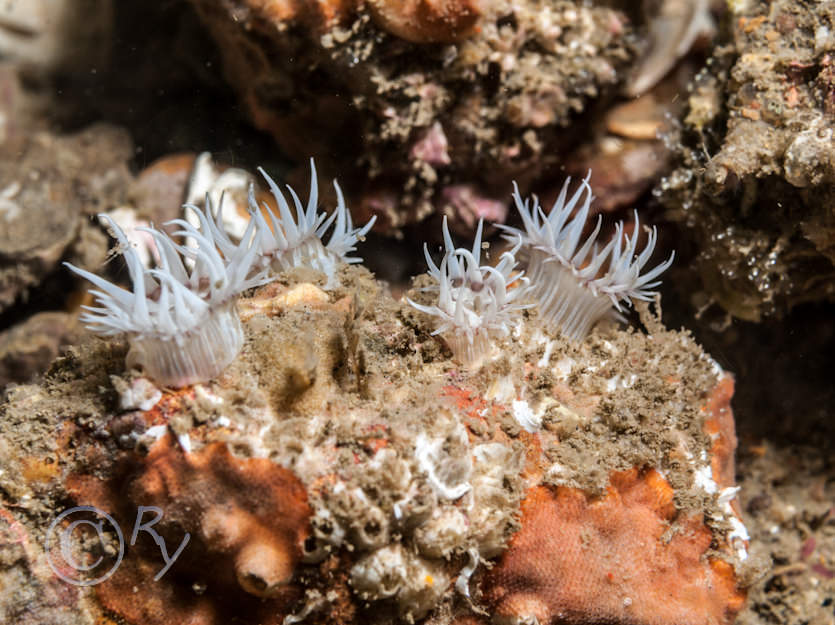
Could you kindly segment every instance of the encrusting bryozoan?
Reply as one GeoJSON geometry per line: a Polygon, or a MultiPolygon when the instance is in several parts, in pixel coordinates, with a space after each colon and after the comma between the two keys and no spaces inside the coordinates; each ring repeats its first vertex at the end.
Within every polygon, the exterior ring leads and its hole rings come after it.
{"type": "Polygon", "coordinates": [[[480,264],[483,222],[479,221],[472,251],[462,248],[455,249],[444,217],[443,230],[446,250],[439,268],[432,260],[425,245],[424,251],[429,269],[428,273],[438,284],[428,288],[438,292],[437,304],[431,306],[421,305],[409,299],[410,305],[427,314],[439,317],[442,323],[431,334],[440,334],[451,350],[455,359],[463,365],[470,367],[478,366],[490,353],[492,343],[491,338],[497,335],[506,335],[519,312],[530,305],[519,303],[528,291],[528,279],[519,274],[512,276],[517,264],[514,256],[521,244],[521,239],[512,250],[503,253],[496,267],[480,264]],[[518,283],[514,288],[507,288],[514,283],[518,283]]]}
{"type": "MultiPolygon", "coordinates": [[[[266,273],[255,266],[258,250],[254,242],[256,222],[252,219],[239,244],[233,244],[223,230],[220,210],[215,223],[198,208],[190,206],[198,215],[201,225],[199,230],[182,219],[169,222],[182,227],[173,235],[190,237],[197,244],[194,248],[178,245],[166,233],[150,228],[142,229],[153,236],[159,253],[159,266],[155,270],[144,267],[137,253],[117,224],[105,214],[98,216],[106,223],[117,240],[127,265],[134,290],[129,291],[87,271],[65,262],[68,268],[93,283],[98,288],[90,291],[97,299],[97,307],[86,306],[80,318],[91,331],[108,336],[126,333],[129,337],[131,347],[127,359],[128,366],[140,365],[147,375],[166,386],[179,387],[211,379],[217,375],[236,357],[243,343],[243,332],[236,308],[236,296],[245,290],[267,281],[266,273]]],[[[207,197],[207,213],[212,214],[211,202],[207,197]]]]}
{"type": "Polygon", "coordinates": [[[258,242],[262,263],[269,264],[276,273],[300,266],[307,266],[322,272],[328,276],[328,286],[332,286],[338,264],[362,262],[360,258],[346,256],[356,249],[356,244],[371,228],[377,219],[375,215],[362,228],[354,228],[350,213],[347,209],[341,189],[335,179],[333,183],[337,196],[337,206],[330,216],[318,211],[318,185],[315,165],[312,157],[310,161],[311,173],[310,189],[306,209],[295,192],[288,184],[287,189],[292,199],[296,214],[294,218],[289,205],[277,184],[263,169],[259,168],[269,187],[278,207],[279,217],[264,203],[262,208],[270,220],[271,229],[258,206],[251,189],[249,200],[250,210],[258,224],[258,242]],[[322,238],[333,224],[333,230],[327,244],[323,243],[322,238]]]}
{"type": "Polygon", "coordinates": [[[524,230],[501,225],[509,241],[521,239],[523,250],[527,255],[527,270],[530,278],[532,295],[538,304],[540,318],[545,324],[554,326],[574,341],[586,336],[595,323],[612,312],[612,306],[620,313],[623,304],[630,305],[632,299],[651,301],[655,293],[651,289],[661,283],[655,279],[673,263],[674,255],[644,274],[640,272],[653,253],[657,236],[655,227],[649,232],[648,241],[640,254],[636,254],[640,229],[636,210],[632,237],[624,237],[624,223],[617,223],[612,239],[599,250],[597,240],[602,220],[599,216],[595,230],[580,244],[593,196],[588,181],[590,173],[567,202],[569,179],[566,181],[550,213],[546,215],[534,196],[532,206],[527,199],[523,201],[515,184],[513,198],[523,222],[524,230]],[[579,202],[579,208],[573,219],[568,219],[579,202]]]}

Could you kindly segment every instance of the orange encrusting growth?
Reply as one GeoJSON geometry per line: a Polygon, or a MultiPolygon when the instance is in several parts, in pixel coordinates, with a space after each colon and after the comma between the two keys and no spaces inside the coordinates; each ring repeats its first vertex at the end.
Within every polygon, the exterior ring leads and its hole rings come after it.
{"type": "Polygon", "coordinates": [[[483,586],[490,612],[502,618],[534,616],[542,623],[596,623],[700,625],[730,623],[745,597],[737,590],[733,569],[724,562],[703,559],[713,536],[697,515],[676,520],[671,487],[658,472],[632,470],[613,474],[611,484],[605,496],[594,500],[576,488],[539,486],[532,488],[522,505],[522,528],[513,538],[497,567],[486,575],[483,586]]]}
{"type": "Polygon", "coordinates": [[[705,408],[707,414],[704,430],[712,438],[711,455],[711,467],[714,479],[721,488],[732,486],[735,482],[735,467],[734,460],[737,440],[730,402],[734,391],[734,379],[730,376],[722,377],[708,399],[705,408]]]}
{"type": "Polygon", "coordinates": [[[301,22],[311,28],[322,31],[345,19],[354,8],[355,0],[247,0],[246,4],[250,9],[264,18],[275,23],[288,22],[301,22]]]}
{"type": "MultiPolygon", "coordinates": [[[[623,625],[719,625],[732,623],[745,601],[745,591],[740,589],[733,566],[721,559],[706,556],[715,536],[699,514],[684,515],[676,511],[673,488],[660,472],[652,468],[612,472],[606,494],[595,498],[577,488],[540,485],[531,486],[521,506],[521,528],[513,537],[497,565],[483,576],[480,583],[488,612],[502,622],[514,622],[535,617],[541,625],[604,623],[623,625]]],[[[733,378],[723,375],[704,404],[705,432],[712,437],[711,458],[713,474],[720,487],[733,486],[736,439],[730,401],[733,394],[733,378]]],[[[454,625],[489,622],[469,616],[454,625]]]]}
{"type": "MultiPolygon", "coordinates": [[[[302,553],[302,544],[309,534],[310,511],[303,485],[291,472],[264,458],[236,458],[223,443],[213,443],[194,453],[185,452],[169,432],[154,444],[144,460],[128,459],[118,465],[116,475],[108,482],[91,475],[73,475],[68,481],[68,489],[79,504],[91,504],[108,512],[131,528],[139,506],[154,506],[164,511],[160,522],[153,527],[165,540],[170,555],[189,532],[191,538],[174,565],[159,582],[151,581],[164,565],[158,546],[149,534],[139,533],[139,539],[114,576],[94,588],[104,608],[127,623],[147,625],[221,625],[239,617],[268,625],[279,625],[301,593],[294,580],[302,553]],[[193,585],[206,584],[206,592],[194,593],[193,585]]],[[[149,511],[146,521],[154,517],[149,511]]]]}
{"type": "Polygon", "coordinates": [[[375,22],[384,30],[403,39],[416,43],[448,43],[461,40],[476,32],[479,19],[482,15],[481,0],[369,0],[367,5],[375,22]]]}
{"type": "Polygon", "coordinates": [[[397,37],[415,43],[448,43],[461,40],[477,32],[479,21],[483,13],[482,0],[367,0],[363,1],[357,0],[245,0],[244,5],[257,17],[275,25],[302,25],[315,34],[321,35],[338,24],[345,24],[352,15],[367,10],[381,29],[397,37]]]}

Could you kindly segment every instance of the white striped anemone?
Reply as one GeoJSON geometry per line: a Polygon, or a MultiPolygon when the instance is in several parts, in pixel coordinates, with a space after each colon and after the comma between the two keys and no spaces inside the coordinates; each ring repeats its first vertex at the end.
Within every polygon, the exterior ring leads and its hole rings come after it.
{"type": "Polygon", "coordinates": [[[243,291],[270,281],[275,274],[293,267],[307,266],[325,273],[331,286],[339,264],[361,262],[360,258],[347,256],[375,222],[373,218],[363,228],[354,228],[340,188],[334,180],[338,201],[336,210],[329,216],[318,211],[318,190],[315,167],[312,158],[310,192],[306,209],[292,188],[287,187],[295,208],[295,217],[275,182],[262,170],[278,206],[278,216],[265,204],[263,208],[270,221],[268,225],[250,190],[250,221],[240,241],[233,243],[223,225],[223,197],[216,212],[207,194],[205,211],[193,205],[183,207],[197,214],[199,229],[182,218],[168,223],[180,227],[172,236],[184,237],[189,245],[180,245],[164,232],[151,228],[141,229],[153,236],[159,252],[159,266],[147,269],[125,234],[108,215],[100,215],[117,240],[130,274],[132,290],[127,290],[87,271],[65,263],[73,271],[93,283],[97,306],[86,306],[80,318],[91,331],[108,336],[126,334],[131,342],[126,365],[141,367],[148,376],[165,386],[180,387],[214,378],[237,356],[243,344],[243,331],[236,307],[236,298],[243,291]],[[320,239],[333,226],[327,245],[320,239]]]}
{"type": "Polygon", "coordinates": [[[624,235],[623,222],[616,224],[614,236],[601,248],[598,242],[602,220],[600,216],[592,233],[583,240],[582,236],[593,197],[589,183],[590,172],[572,196],[568,198],[569,178],[565,182],[550,212],[546,215],[536,199],[523,201],[515,182],[513,198],[523,223],[523,230],[500,225],[509,241],[522,241],[533,298],[538,302],[540,320],[574,340],[581,340],[601,318],[614,314],[613,308],[619,313],[635,299],[649,301],[656,295],[653,289],[661,283],[655,279],[672,264],[675,254],[645,273],[641,273],[653,253],[657,238],[655,227],[649,232],[648,241],[641,252],[637,253],[640,228],[636,210],[631,238],[624,235]],[[577,213],[569,219],[577,206],[577,213]]]}
{"type": "Polygon", "coordinates": [[[258,243],[261,263],[269,265],[275,274],[298,266],[307,266],[322,272],[329,278],[326,288],[334,286],[336,269],[340,263],[360,263],[362,258],[347,256],[356,249],[357,242],[365,236],[375,222],[376,215],[360,228],[354,227],[341,190],[336,180],[333,182],[337,197],[337,206],[330,216],[318,211],[318,184],[314,160],[310,159],[311,176],[308,200],[305,208],[293,187],[286,187],[292,200],[296,213],[294,217],[287,200],[276,183],[263,169],[259,168],[269,187],[278,208],[278,215],[264,202],[259,209],[251,188],[249,197],[250,211],[258,224],[258,243]],[[322,240],[332,225],[333,229],[326,244],[322,240]]]}
{"type": "Polygon", "coordinates": [[[425,245],[424,251],[430,275],[437,283],[427,289],[438,293],[437,302],[432,305],[422,305],[408,299],[409,304],[421,312],[439,318],[440,322],[431,334],[441,336],[452,352],[454,359],[464,366],[476,367],[489,357],[495,337],[508,335],[510,327],[518,321],[520,311],[530,305],[521,303],[528,289],[528,280],[521,273],[513,274],[517,264],[514,256],[521,245],[521,241],[512,249],[502,254],[496,267],[480,264],[483,222],[479,222],[472,250],[455,248],[448,230],[447,221],[444,217],[443,228],[445,252],[439,267],[433,261],[425,245]]]}
{"type": "MultiPolygon", "coordinates": [[[[130,342],[127,365],[141,367],[148,376],[165,386],[179,387],[208,380],[216,376],[236,357],[243,343],[243,333],[235,304],[238,293],[267,281],[265,271],[254,271],[258,248],[253,244],[257,224],[252,220],[239,244],[233,244],[223,231],[219,212],[215,223],[193,205],[201,223],[200,231],[182,219],[170,222],[181,227],[173,236],[187,236],[197,244],[193,248],[180,245],[164,232],[150,228],[142,229],[153,236],[159,253],[159,267],[151,269],[144,267],[137,252],[119,226],[105,214],[100,215],[118,242],[131,278],[132,290],[127,290],[87,271],[65,262],[68,268],[93,283],[92,293],[98,306],[84,306],[85,312],[79,317],[91,331],[107,336],[127,334],[130,342]]],[[[211,204],[207,197],[207,211],[211,213],[211,204]]]]}

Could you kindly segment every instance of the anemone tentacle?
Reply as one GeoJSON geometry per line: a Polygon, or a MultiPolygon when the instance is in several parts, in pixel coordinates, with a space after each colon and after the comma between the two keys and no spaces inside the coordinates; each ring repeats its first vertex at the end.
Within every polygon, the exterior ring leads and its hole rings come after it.
{"type": "Polygon", "coordinates": [[[181,228],[172,235],[189,237],[197,247],[180,246],[167,233],[151,228],[142,229],[153,237],[159,252],[158,268],[146,269],[121,228],[105,213],[99,216],[116,238],[127,265],[133,288],[129,291],[70,263],[64,265],[98,287],[90,292],[96,299],[97,306],[85,306],[80,319],[91,331],[108,336],[128,334],[131,346],[127,364],[142,366],[151,377],[167,386],[181,386],[210,379],[220,373],[238,353],[243,343],[243,335],[234,300],[241,292],[268,281],[267,271],[256,267],[256,223],[252,221],[238,244],[232,244],[219,222],[211,221],[212,205],[207,195],[205,212],[193,206],[201,225],[200,230],[181,218],[168,223],[181,228]]]}
{"type": "Polygon", "coordinates": [[[528,280],[521,272],[513,276],[517,263],[514,256],[522,243],[503,253],[496,267],[480,264],[482,242],[483,222],[479,221],[472,249],[455,248],[449,233],[446,217],[443,223],[445,251],[439,268],[432,260],[427,246],[423,246],[429,273],[436,283],[426,289],[438,292],[437,304],[429,306],[406,300],[417,310],[440,319],[440,323],[431,334],[442,336],[457,360],[466,366],[475,366],[488,356],[495,336],[508,334],[510,327],[517,322],[520,311],[532,305],[521,303],[528,291],[528,280]]]}
{"type": "Polygon", "coordinates": [[[108,215],[99,215],[113,234],[125,259],[133,286],[129,291],[78,267],[65,263],[74,272],[90,281],[97,288],[91,291],[98,306],[86,306],[80,318],[92,331],[109,336],[126,333],[132,343],[127,362],[143,366],[148,374],[167,385],[180,386],[213,378],[236,356],[243,343],[243,332],[233,299],[242,292],[269,281],[276,272],[303,265],[325,272],[329,286],[334,282],[337,264],[362,262],[360,258],[348,256],[374,224],[375,218],[359,229],[354,227],[339,185],[334,181],[338,201],[336,208],[329,216],[318,211],[318,185],[314,162],[311,158],[311,179],[307,205],[303,206],[295,190],[287,186],[295,213],[276,183],[261,169],[278,207],[278,216],[265,204],[259,209],[251,187],[249,195],[250,220],[240,241],[234,243],[223,226],[223,195],[216,211],[208,194],[204,210],[190,203],[183,207],[197,215],[197,224],[178,218],[165,224],[179,228],[170,235],[153,228],[139,228],[153,237],[159,253],[158,268],[146,268],[125,234],[108,215]],[[172,237],[185,237],[186,245],[179,245],[172,237]],[[321,238],[331,230],[327,245],[321,238]]]}
{"type": "Polygon", "coordinates": [[[623,311],[623,305],[631,306],[632,299],[651,300],[655,294],[652,289],[661,283],[656,278],[672,264],[675,253],[646,273],[641,272],[653,253],[657,239],[656,228],[651,228],[645,248],[637,254],[640,226],[636,210],[632,236],[625,238],[623,222],[617,223],[613,237],[601,248],[598,243],[603,218],[599,216],[592,233],[582,240],[593,196],[589,183],[590,171],[577,190],[568,198],[570,178],[566,180],[550,212],[546,214],[535,197],[523,200],[516,184],[512,196],[523,225],[522,229],[502,225],[506,239],[514,241],[521,240],[531,281],[532,296],[536,299],[543,322],[557,328],[571,339],[581,340],[601,318],[623,311]]]}
{"type": "Polygon", "coordinates": [[[355,229],[341,189],[337,182],[333,182],[337,197],[337,206],[330,216],[318,211],[318,185],[315,164],[310,158],[311,177],[307,205],[303,206],[299,197],[292,187],[286,186],[295,210],[295,217],[285,196],[277,184],[262,168],[258,169],[266,181],[278,208],[278,216],[264,201],[259,208],[252,187],[249,194],[250,211],[257,224],[259,248],[263,263],[269,265],[275,273],[303,265],[308,266],[327,274],[329,285],[333,285],[336,269],[339,263],[359,263],[363,259],[347,255],[356,250],[356,244],[369,232],[376,220],[375,215],[362,227],[355,229]],[[333,227],[327,245],[323,241],[323,237],[333,227]]]}

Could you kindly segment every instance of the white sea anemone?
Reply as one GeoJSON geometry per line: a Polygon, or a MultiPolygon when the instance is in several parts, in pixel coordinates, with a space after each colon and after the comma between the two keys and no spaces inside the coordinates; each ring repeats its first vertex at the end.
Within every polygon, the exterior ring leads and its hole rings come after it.
{"type": "Polygon", "coordinates": [[[287,200],[275,182],[263,169],[259,168],[267,183],[278,207],[278,217],[265,202],[260,211],[253,194],[250,190],[250,209],[258,225],[258,242],[262,263],[269,264],[276,273],[300,266],[307,266],[322,272],[328,276],[328,285],[333,286],[337,266],[341,263],[358,263],[363,259],[347,255],[355,250],[357,242],[370,230],[376,220],[375,215],[362,228],[354,228],[350,213],[347,209],[341,189],[335,179],[333,183],[337,196],[337,206],[330,216],[318,211],[318,186],[315,165],[312,157],[310,161],[311,173],[310,189],[306,209],[295,192],[288,184],[287,189],[293,201],[296,216],[294,217],[287,200]],[[332,225],[333,229],[326,245],[322,239],[332,225]],[[262,212],[266,214],[270,222],[269,226],[262,212]]]}
{"type": "Polygon", "coordinates": [[[594,231],[580,243],[593,196],[588,181],[590,173],[568,201],[568,178],[549,214],[545,213],[534,196],[532,207],[528,199],[523,201],[515,184],[513,198],[522,219],[524,230],[503,226],[508,240],[522,240],[523,251],[527,253],[527,267],[533,296],[538,302],[540,318],[546,323],[557,327],[564,334],[574,340],[581,340],[600,319],[613,313],[612,308],[620,312],[635,299],[650,301],[656,294],[651,290],[660,283],[656,278],[672,264],[675,255],[645,273],[640,273],[653,253],[657,237],[655,227],[650,231],[646,247],[636,255],[640,228],[636,210],[632,237],[624,237],[623,223],[618,223],[610,241],[600,249],[597,242],[602,220],[599,216],[594,231]],[[579,203],[579,208],[573,218],[568,219],[579,203]]]}
{"type": "MultiPolygon", "coordinates": [[[[258,252],[255,242],[256,222],[252,219],[239,244],[233,244],[223,229],[220,209],[214,222],[203,211],[192,206],[202,224],[199,230],[182,219],[170,222],[181,227],[174,235],[190,237],[196,244],[194,248],[179,245],[165,233],[151,228],[143,229],[154,237],[159,253],[159,267],[147,269],[121,229],[106,215],[100,215],[116,238],[126,262],[133,286],[129,291],[87,271],[65,262],[68,268],[93,283],[98,288],[91,291],[99,306],[85,306],[81,319],[91,331],[108,336],[127,333],[131,347],[127,360],[128,366],[140,365],[147,374],[162,385],[179,387],[211,379],[217,375],[236,357],[243,343],[243,333],[235,304],[236,295],[267,280],[264,271],[253,270],[258,252]]],[[[212,214],[211,201],[207,198],[207,213],[212,214]]]]}
{"type": "Polygon", "coordinates": [[[440,318],[440,323],[432,334],[442,336],[458,362],[469,367],[478,366],[490,353],[493,337],[507,334],[510,327],[517,322],[520,311],[531,305],[520,303],[528,289],[528,279],[519,274],[512,276],[517,264],[514,256],[521,244],[521,239],[513,249],[502,254],[499,263],[494,267],[480,264],[483,223],[480,219],[472,251],[454,246],[444,217],[443,230],[446,250],[439,268],[433,261],[425,245],[424,249],[430,276],[438,283],[428,289],[438,291],[438,304],[427,306],[407,300],[415,309],[440,318]]]}
{"type": "Polygon", "coordinates": [[[278,205],[279,217],[265,204],[259,210],[252,189],[249,195],[250,220],[239,242],[233,242],[223,224],[223,196],[216,212],[207,193],[205,211],[191,204],[184,206],[195,213],[199,228],[182,218],[168,222],[181,228],[172,235],[185,237],[188,245],[179,245],[165,233],[151,228],[139,229],[153,236],[160,258],[158,268],[147,269],[121,229],[106,215],[101,216],[116,237],[126,261],[134,289],[128,291],[89,272],[66,263],[70,269],[92,282],[98,289],[90,292],[96,297],[98,306],[86,307],[81,319],[89,329],[104,335],[128,334],[131,346],[127,360],[128,366],[140,365],[150,377],[165,385],[178,387],[214,378],[235,358],[243,343],[243,333],[234,300],[242,291],[269,281],[270,275],[293,267],[308,266],[326,274],[332,286],[338,264],[361,262],[359,258],[347,256],[374,224],[374,217],[363,228],[354,228],[340,188],[334,180],[338,201],[336,210],[329,216],[318,211],[318,185],[312,158],[310,192],[306,209],[292,188],[287,187],[295,208],[295,217],[276,183],[260,168],[278,205]],[[321,238],[332,228],[328,243],[324,244],[321,238]]]}

